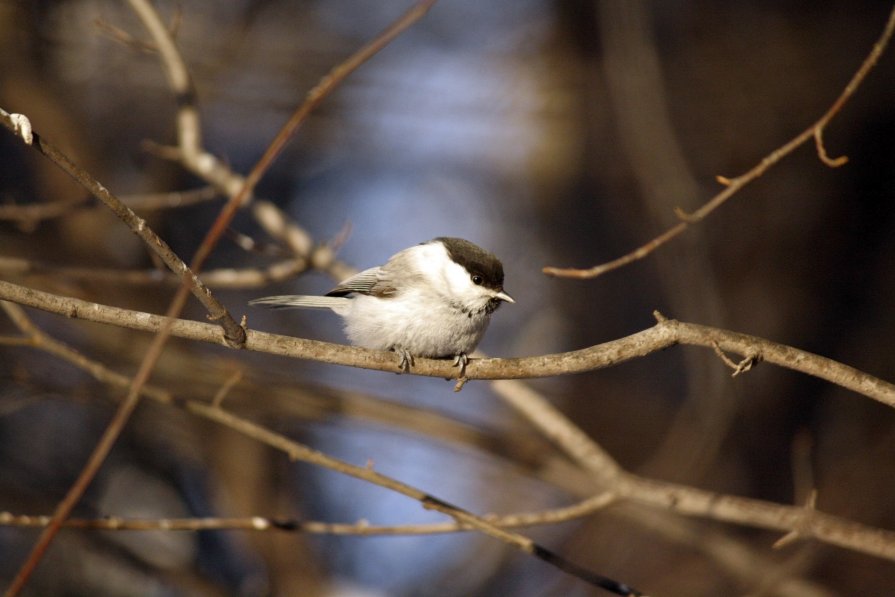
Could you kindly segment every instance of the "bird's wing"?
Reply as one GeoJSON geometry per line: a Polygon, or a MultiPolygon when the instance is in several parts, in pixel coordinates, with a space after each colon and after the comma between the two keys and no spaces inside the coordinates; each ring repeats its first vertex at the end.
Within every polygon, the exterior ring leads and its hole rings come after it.
{"type": "Polygon", "coordinates": [[[343,281],[325,295],[327,296],[334,297],[344,296],[352,293],[383,297],[391,296],[395,294],[396,290],[393,285],[389,282],[382,267],[375,267],[363,271],[343,281]]]}
{"type": "Polygon", "coordinates": [[[283,295],[279,296],[272,296],[260,298],[249,301],[249,305],[256,306],[262,306],[274,309],[303,308],[327,308],[339,313],[349,301],[349,299],[335,297],[321,296],[293,295],[283,295]]]}

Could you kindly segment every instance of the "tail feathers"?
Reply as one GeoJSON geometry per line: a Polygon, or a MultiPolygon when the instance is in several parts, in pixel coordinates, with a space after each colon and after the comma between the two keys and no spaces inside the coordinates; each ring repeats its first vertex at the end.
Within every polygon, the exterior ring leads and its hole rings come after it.
{"type": "Polygon", "coordinates": [[[305,308],[319,308],[330,309],[337,312],[346,307],[350,299],[342,297],[315,296],[301,295],[282,295],[280,296],[272,296],[260,298],[249,301],[249,305],[256,306],[262,306],[274,309],[305,308]]]}

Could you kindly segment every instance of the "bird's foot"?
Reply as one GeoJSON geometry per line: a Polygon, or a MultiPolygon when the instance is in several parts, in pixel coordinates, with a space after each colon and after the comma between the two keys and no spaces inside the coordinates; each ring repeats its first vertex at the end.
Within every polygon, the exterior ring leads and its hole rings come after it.
{"type": "Polygon", "coordinates": [[[413,355],[407,350],[403,348],[396,347],[392,349],[400,356],[399,365],[400,373],[405,373],[409,372],[414,363],[413,360],[413,355]]]}
{"type": "Polygon", "coordinates": [[[460,379],[465,377],[465,370],[467,365],[469,361],[469,356],[465,353],[458,353],[454,358],[453,366],[460,368],[457,378],[460,379]]]}

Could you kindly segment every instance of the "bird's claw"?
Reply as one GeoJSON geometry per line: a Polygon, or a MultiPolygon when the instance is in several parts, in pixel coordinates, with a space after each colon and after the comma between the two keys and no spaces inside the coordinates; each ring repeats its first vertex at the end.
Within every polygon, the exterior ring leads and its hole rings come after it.
{"type": "MultiPolygon", "coordinates": [[[[414,364],[414,356],[406,349],[396,347],[392,349],[400,358],[398,366],[401,373],[407,373],[414,364]]],[[[460,353],[454,356],[453,367],[459,367],[458,379],[464,378],[466,367],[469,361],[469,356],[465,353],[460,353]]]]}
{"type": "Polygon", "coordinates": [[[413,365],[413,356],[408,350],[401,348],[394,348],[393,350],[400,356],[399,365],[400,373],[407,373],[413,365]]]}
{"type": "Polygon", "coordinates": [[[459,369],[458,379],[465,377],[465,370],[467,365],[469,361],[469,356],[465,353],[460,353],[455,356],[453,366],[461,368],[459,369]]]}

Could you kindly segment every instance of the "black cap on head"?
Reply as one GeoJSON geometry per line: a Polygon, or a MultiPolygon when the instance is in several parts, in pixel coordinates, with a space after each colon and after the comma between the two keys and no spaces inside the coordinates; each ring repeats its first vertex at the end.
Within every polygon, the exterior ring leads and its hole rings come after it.
{"type": "Polygon", "coordinates": [[[479,275],[482,279],[482,286],[496,290],[503,290],[504,273],[501,261],[494,255],[471,242],[464,239],[451,237],[439,237],[429,242],[442,242],[452,260],[462,266],[472,275],[479,275]]]}

